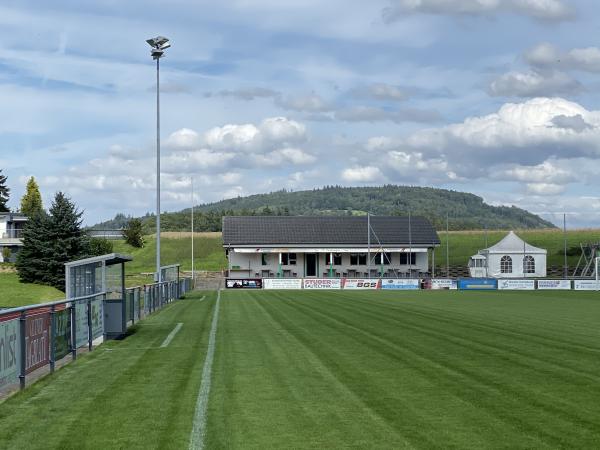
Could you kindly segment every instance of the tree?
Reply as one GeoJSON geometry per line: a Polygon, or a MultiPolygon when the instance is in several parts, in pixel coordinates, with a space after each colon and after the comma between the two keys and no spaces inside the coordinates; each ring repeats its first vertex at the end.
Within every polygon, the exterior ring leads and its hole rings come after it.
{"type": "Polygon", "coordinates": [[[39,187],[33,176],[27,181],[26,192],[21,200],[21,212],[27,216],[31,217],[36,214],[41,212],[43,209],[42,198],[39,189],[39,187]]]}
{"type": "Polygon", "coordinates": [[[33,215],[27,223],[23,232],[23,246],[18,256],[17,267],[21,281],[50,285],[65,291],[65,263],[88,256],[89,248],[89,242],[81,227],[81,220],[82,212],[78,211],[75,205],[60,191],[55,197],[47,215],[44,211],[38,214],[33,215]]]}
{"type": "Polygon", "coordinates": [[[144,243],[143,231],[142,222],[139,218],[134,218],[129,221],[127,225],[123,231],[123,235],[126,243],[134,247],[139,248],[143,247],[144,243]]]}
{"type": "Polygon", "coordinates": [[[10,189],[6,185],[7,177],[2,174],[2,169],[0,169],[0,212],[10,212],[6,204],[9,199],[10,189]]]}
{"type": "Polygon", "coordinates": [[[90,238],[88,242],[88,251],[87,253],[91,256],[100,256],[108,254],[113,253],[113,243],[107,239],[101,238],[90,238]]]}

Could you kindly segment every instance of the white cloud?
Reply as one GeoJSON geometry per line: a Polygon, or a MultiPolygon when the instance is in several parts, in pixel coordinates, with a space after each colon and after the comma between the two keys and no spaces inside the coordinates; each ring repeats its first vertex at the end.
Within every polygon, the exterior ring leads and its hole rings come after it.
{"type": "Polygon", "coordinates": [[[378,167],[372,166],[357,166],[349,168],[343,170],[341,175],[343,180],[348,182],[355,183],[355,182],[362,183],[376,182],[380,183],[385,180],[382,173],[378,167]]]}
{"type": "Polygon", "coordinates": [[[519,181],[531,183],[547,183],[556,185],[570,182],[576,179],[575,174],[569,170],[562,167],[563,163],[549,160],[534,166],[528,166],[516,165],[497,173],[496,178],[519,181]]]}
{"type": "Polygon", "coordinates": [[[383,11],[384,19],[389,23],[397,20],[407,13],[417,13],[451,15],[461,15],[484,16],[508,12],[528,16],[535,19],[547,21],[560,21],[572,18],[574,13],[572,9],[562,0],[393,0],[391,6],[383,11]]]}
{"type": "Polygon", "coordinates": [[[183,128],[172,133],[168,138],[166,142],[167,146],[177,147],[179,148],[192,147],[197,146],[200,142],[200,137],[198,133],[193,130],[187,128],[183,128]]]}
{"type": "Polygon", "coordinates": [[[360,98],[371,98],[377,100],[398,102],[405,101],[408,97],[408,93],[403,90],[400,87],[385,83],[375,83],[352,90],[353,95],[360,98]]]}
{"type": "Polygon", "coordinates": [[[241,125],[229,124],[221,127],[216,127],[205,133],[204,138],[207,145],[213,148],[228,149],[236,150],[252,148],[258,145],[260,131],[254,124],[243,124],[241,125]]]}
{"type": "Polygon", "coordinates": [[[490,93],[495,96],[539,97],[540,96],[548,96],[560,94],[572,94],[581,91],[582,87],[580,83],[566,74],[561,72],[555,71],[542,72],[533,70],[525,72],[512,71],[501,76],[492,82],[490,86],[490,93]]]}
{"type": "Polygon", "coordinates": [[[527,192],[534,195],[555,195],[563,193],[565,190],[565,186],[557,184],[549,183],[529,183],[525,186],[527,187],[527,192]]]}
{"type": "Polygon", "coordinates": [[[578,48],[574,48],[567,51],[561,49],[548,43],[541,43],[524,53],[524,60],[533,66],[547,68],[554,68],[564,70],[576,70],[596,73],[600,72],[600,48],[596,47],[578,48]]]}
{"type": "Polygon", "coordinates": [[[538,164],[551,157],[600,156],[600,112],[587,110],[579,104],[559,98],[537,98],[521,103],[508,103],[502,106],[498,112],[480,117],[469,117],[462,123],[417,132],[404,141],[407,146],[429,153],[443,154],[447,157],[469,163],[486,164],[501,162],[518,162],[530,164],[538,164]],[[581,116],[590,127],[580,131],[555,126],[554,119],[560,116],[581,116]]]}
{"type": "Polygon", "coordinates": [[[306,139],[306,127],[299,122],[282,117],[266,118],[260,125],[260,131],[269,141],[277,143],[288,143],[301,142],[306,139]]]}

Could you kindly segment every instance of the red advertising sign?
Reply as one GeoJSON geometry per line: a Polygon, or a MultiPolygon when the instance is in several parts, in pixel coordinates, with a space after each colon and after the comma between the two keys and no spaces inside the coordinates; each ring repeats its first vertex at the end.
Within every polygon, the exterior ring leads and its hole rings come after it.
{"type": "Polygon", "coordinates": [[[26,332],[25,341],[26,345],[25,372],[29,373],[49,363],[50,351],[50,345],[49,341],[50,335],[50,314],[47,313],[43,314],[32,315],[26,317],[26,332]]]}

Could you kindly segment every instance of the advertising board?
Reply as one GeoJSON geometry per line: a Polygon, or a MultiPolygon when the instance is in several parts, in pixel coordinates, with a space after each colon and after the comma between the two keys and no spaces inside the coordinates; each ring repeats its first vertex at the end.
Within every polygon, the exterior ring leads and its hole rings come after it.
{"type": "Polygon", "coordinates": [[[310,278],[308,279],[304,278],[303,283],[304,289],[341,289],[342,285],[341,279],[337,278],[323,279],[314,279],[310,278]]]}
{"type": "Polygon", "coordinates": [[[542,290],[571,290],[571,280],[537,280],[537,289],[542,290]]]}
{"type": "Polygon", "coordinates": [[[458,288],[461,290],[497,290],[497,280],[490,278],[462,278],[458,280],[458,288]]]}
{"type": "Polygon", "coordinates": [[[66,356],[70,352],[71,342],[71,330],[70,309],[64,309],[55,313],[55,337],[54,344],[55,360],[59,360],[66,356]]]}
{"type": "Polygon", "coordinates": [[[379,289],[381,285],[381,280],[377,279],[344,279],[343,288],[346,289],[379,289]]]}
{"type": "Polygon", "coordinates": [[[77,302],[75,305],[75,311],[76,319],[75,317],[76,341],[76,347],[78,348],[88,344],[88,333],[87,310],[87,302],[77,302]]]}
{"type": "Polygon", "coordinates": [[[50,355],[50,313],[44,313],[42,314],[37,314],[26,317],[25,345],[26,349],[25,360],[25,373],[29,373],[49,363],[50,355]]]}
{"type": "Polygon", "coordinates": [[[20,352],[19,335],[19,319],[8,320],[0,323],[0,387],[11,385],[19,380],[20,368],[20,363],[19,356],[20,352]]]}
{"type": "Polygon", "coordinates": [[[459,287],[458,286],[457,280],[449,279],[431,279],[431,289],[436,290],[455,290],[459,287]]]}
{"type": "Polygon", "coordinates": [[[420,279],[381,279],[381,289],[394,289],[411,290],[415,290],[420,289],[420,279]]]}
{"type": "Polygon", "coordinates": [[[302,279],[295,279],[291,278],[285,279],[286,278],[280,279],[274,279],[268,278],[263,280],[263,285],[264,289],[302,289],[302,279]]]}
{"type": "Polygon", "coordinates": [[[498,281],[498,290],[535,290],[535,280],[517,279],[502,279],[498,281]]]}
{"type": "Polygon", "coordinates": [[[600,290],[600,283],[595,280],[574,280],[574,289],[577,290],[600,290]]]}
{"type": "Polygon", "coordinates": [[[254,289],[262,289],[262,279],[226,279],[226,288],[254,289]]]}
{"type": "Polygon", "coordinates": [[[92,335],[92,339],[95,339],[103,335],[104,331],[104,318],[103,299],[100,297],[91,302],[91,315],[92,335]]]}

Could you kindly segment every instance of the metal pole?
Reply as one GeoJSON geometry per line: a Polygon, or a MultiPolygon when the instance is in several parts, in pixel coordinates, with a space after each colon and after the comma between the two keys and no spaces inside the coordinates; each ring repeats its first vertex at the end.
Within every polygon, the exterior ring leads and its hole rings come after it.
{"type": "Polygon", "coordinates": [[[76,361],[77,355],[77,334],[76,311],[76,302],[72,302],[70,310],[71,316],[71,328],[72,340],[71,344],[72,348],[71,350],[72,354],[72,359],[76,361]]]}
{"type": "Polygon", "coordinates": [[[192,270],[191,268],[192,282],[196,281],[195,280],[194,271],[194,181],[192,176],[191,181],[192,198],[191,215],[191,234],[192,232],[191,241],[192,246],[191,248],[192,270]]]}
{"type": "Polygon", "coordinates": [[[411,219],[411,213],[409,210],[408,215],[408,224],[409,244],[409,276],[412,277],[412,240],[411,219]]]}
{"type": "Polygon", "coordinates": [[[564,247],[564,268],[563,266],[564,279],[568,279],[568,272],[567,251],[567,242],[566,221],[566,214],[567,213],[563,214],[563,225],[564,247]]]}
{"type": "Polygon", "coordinates": [[[88,351],[92,352],[92,343],[93,339],[92,328],[91,307],[91,299],[87,299],[87,314],[88,336],[88,351]]]}
{"type": "Polygon", "coordinates": [[[370,223],[370,214],[368,211],[367,216],[368,234],[367,238],[368,244],[368,249],[367,270],[367,278],[370,278],[370,272],[371,260],[370,253],[371,255],[370,246],[371,248],[370,241],[371,228],[370,223]]]}
{"type": "Polygon", "coordinates": [[[53,373],[55,369],[55,351],[56,343],[55,345],[56,337],[56,324],[55,309],[55,305],[52,305],[50,313],[51,317],[51,323],[50,344],[51,342],[50,349],[50,372],[53,373]]]}
{"type": "Polygon", "coordinates": [[[160,267],[161,267],[160,244],[160,194],[160,104],[159,81],[159,62],[160,58],[156,58],[156,94],[157,116],[157,122],[156,126],[157,132],[156,138],[157,156],[157,175],[156,198],[156,262],[157,282],[161,283],[162,279],[160,267]]]}
{"type": "Polygon", "coordinates": [[[446,276],[448,277],[450,276],[449,271],[449,216],[447,212],[446,217],[446,265],[447,269],[446,276]]]}
{"type": "Polygon", "coordinates": [[[20,389],[25,389],[26,364],[26,351],[27,353],[26,344],[26,314],[23,310],[20,315],[19,321],[20,323],[20,365],[21,363],[19,379],[20,383],[20,389]]]}

